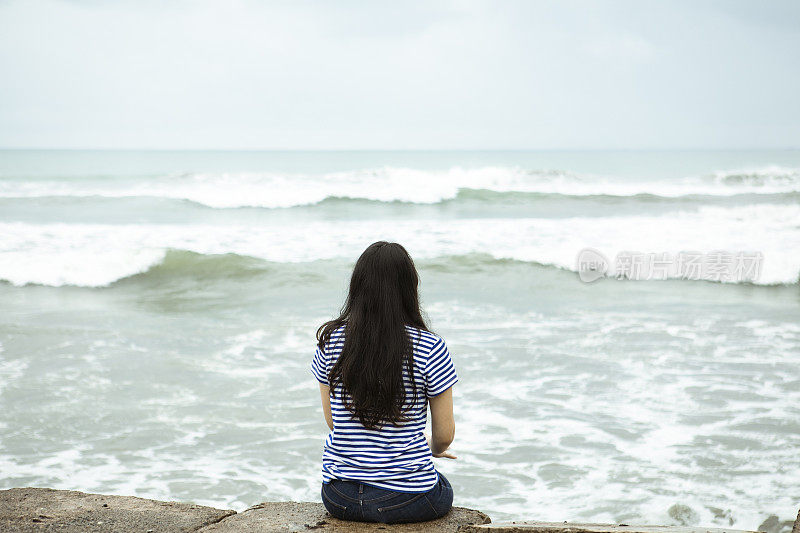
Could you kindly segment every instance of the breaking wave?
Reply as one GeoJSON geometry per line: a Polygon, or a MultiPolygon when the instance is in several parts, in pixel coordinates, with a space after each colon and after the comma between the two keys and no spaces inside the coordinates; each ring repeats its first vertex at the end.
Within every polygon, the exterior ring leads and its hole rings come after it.
{"type": "Polygon", "coordinates": [[[716,250],[763,253],[763,266],[755,284],[790,284],[798,282],[800,238],[800,205],[765,204],[733,207],[704,206],[692,211],[673,211],[658,215],[626,215],[601,217],[442,219],[303,221],[293,224],[113,224],[32,224],[20,222],[0,223],[0,278],[15,285],[34,284],[100,287],[151,269],[151,276],[172,274],[246,275],[269,267],[261,262],[302,264],[322,260],[351,261],[371,242],[385,239],[405,243],[414,257],[420,261],[480,253],[495,258],[537,263],[575,271],[577,254],[586,247],[596,248],[610,258],[623,250],[647,253],[676,253],[683,250],[709,253],[716,250]],[[169,250],[184,250],[198,255],[177,255],[169,250]]]}

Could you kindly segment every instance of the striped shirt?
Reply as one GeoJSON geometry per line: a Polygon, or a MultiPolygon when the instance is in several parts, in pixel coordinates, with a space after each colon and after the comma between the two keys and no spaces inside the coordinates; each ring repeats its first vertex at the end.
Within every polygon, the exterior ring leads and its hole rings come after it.
{"type": "MultiPolygon", "coordinates": [[[[323,484],[335,479],[355,480],[386,489],[405,492],[425,492],[434,487],[438,480],[438,473],[433,464],[431,452],[423,433],[426,424],[428,399],[444,392],[458,381],[454,366],[445,341],[437,335],[411,326],[405,326],[413,343],[413,369],[417,392],[417,401],[413,403],[411,384],[407,369],[403,369],[406,399],[402,409],[409,419],[398,427],[387,424],[376,429],[367,429],[345,408],[340,395],[342,384],[337,382],[336,389],[331,391],[330,401],[334,428],[325,438],[322,461],[323,484]]],[[[342,350],[344,342],[344,325],[333,332],[323,351],[317,348],[311,364],[311,370],[319,382],[329,385],[329,374],[342,350]]]]}

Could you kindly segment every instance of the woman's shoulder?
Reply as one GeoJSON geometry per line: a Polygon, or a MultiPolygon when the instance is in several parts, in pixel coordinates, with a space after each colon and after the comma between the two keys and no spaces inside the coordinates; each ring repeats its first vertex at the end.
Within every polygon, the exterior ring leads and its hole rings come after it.
{"type": "Polygon", "coordinates": [[[327,339],[323,348],[326,353],[336,351],[337,347],[340,348],[343,343],[344,339],[345,331],[345,326],[344,324],[331,331],[330,335],[327,339]]]}
{"type": "Polygon", "coordinates": [[[406,325],[406,330],[410,333],[416,349],[421,350],[426,353],[431,351],[436,346],[440,344],[444,344],[444,339],[439,335],[433,332],[418,328],[414,326],[406,325]]]}

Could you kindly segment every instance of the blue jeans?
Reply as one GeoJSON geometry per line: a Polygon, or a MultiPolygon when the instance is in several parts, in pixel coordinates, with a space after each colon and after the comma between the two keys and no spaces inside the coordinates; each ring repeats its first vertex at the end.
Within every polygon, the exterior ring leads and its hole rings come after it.
{"type": "Polygon", "coordinates": [[[437,484],[427,492],[412,493],[388,490],[353,480],[333,480],[326,484],[322,484],[321,495],[325,507],[332,516],[344,520],[365,522],[398,523],[426,521],[442,517],[452,508],[453,490],[446,477],[439,472],[437,484]]]}

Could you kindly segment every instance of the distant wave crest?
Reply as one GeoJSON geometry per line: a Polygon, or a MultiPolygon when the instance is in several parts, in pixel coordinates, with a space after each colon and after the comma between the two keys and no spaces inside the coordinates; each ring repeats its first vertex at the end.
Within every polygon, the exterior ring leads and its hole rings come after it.
{"type": "Polygon", "coordinates": [[[708,175],[661,181],[636,181],[556,170],[528,170],[516,167],[487,167],[471,169],[457,167],[439,171],[389,167],[313,175],[266,173],[188,173],[154,178],[88,177],[77,179],[39,179],[35,180],[7,179],[0,181],[0,197],[15,198],[58,196],[119,198],[124,197],[150,197],[189,201],[209,208],[235,208],[244,207],[285,208],[339,201],[362,201],[432,204],[475,196],[477,190],[485,193],[554,194],[579,197],[594,196],[631,197],[645,195],[667,198],[673,198],[691,195],[726,196],[741,194],[783,194],[800,192],[800,169],[770,166],[758,169],[721,171],[708,175]]]}
{"type": "Polygon", "coordinates": [[[754,190],[768,190],[772,192],[795,192],[800,190],[800,169],[772,166],[760,169],[715,172],[711,177],[714,182],[726,187],[754,190]]]}

